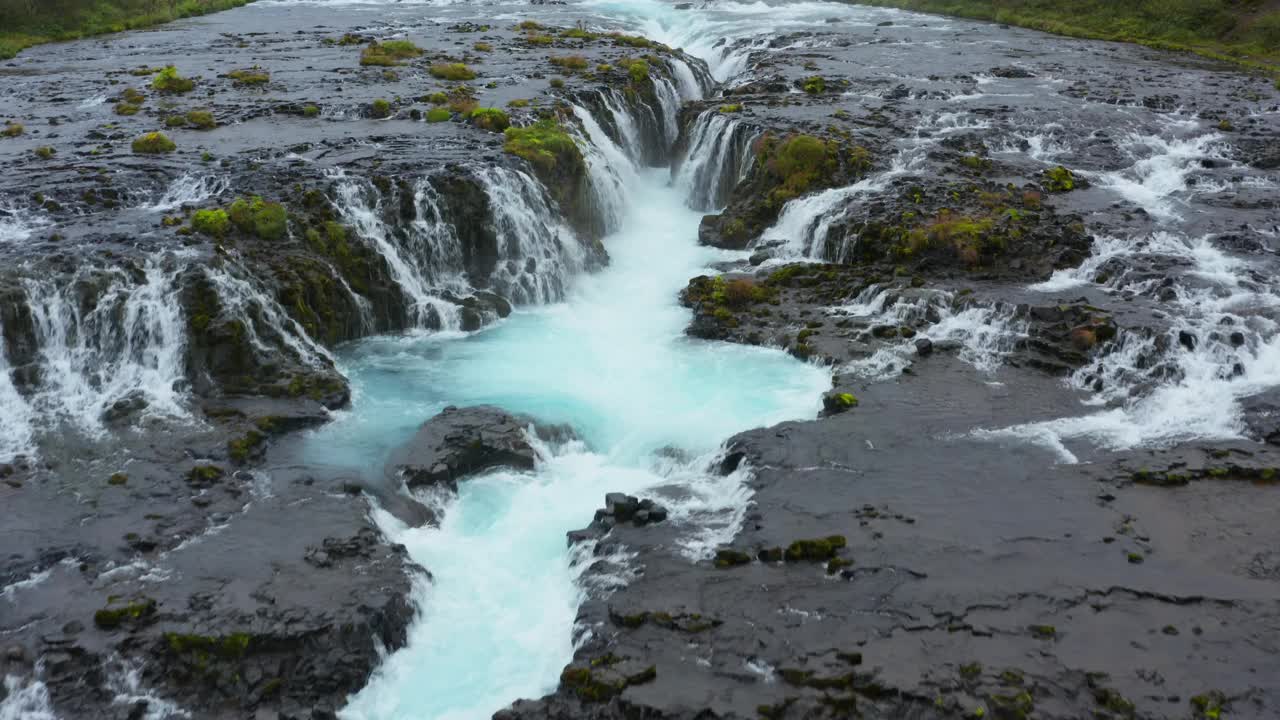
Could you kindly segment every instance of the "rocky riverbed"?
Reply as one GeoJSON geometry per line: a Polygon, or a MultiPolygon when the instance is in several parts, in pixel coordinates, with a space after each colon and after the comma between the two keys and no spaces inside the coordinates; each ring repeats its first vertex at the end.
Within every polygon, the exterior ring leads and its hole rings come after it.
{"type": "MultiPolygon", "coordinates": [[[[8,135],[0,138],[0,430],[0,526],[7,550],[0,568],[0,717],[447,717],[444,704],[406,708],[370,697],[398,674],[462,672],[410,664],[451,581],[416,553],[496,474],[539,487],[595,473],[560,536],[572,627],[551,680],[495,678],[486,706],[503,718],[1114,717],[1271,717],[1280,705],[1275,494],[1280,465],[1274,244],[1280,233],[1280,96],[1269,81],[1182,55],[845,4],[424,5],[268,2],[150,30],[32,49],[0,67],[8,135]],[[775,366],[782,352],[831,374],[795,413],[772,370],[701,402],[744,418],[796,418],[727,437],[698,426],[698,403],[634,412],[666,397],[657,376],[691,399],[702,382],[681,377],[693,359],[630,375],[650,349],[633,348],[583,369],[564,356],[565,388],[521,367],[519,333],[611,293],[580,289],[601,277],[634,294],[635,238],[668,226],[634,214],[642,176],[670,165],[670,185],[702,219],[687,241],[714,248],[701,272],[657,293],[696,351],[775,366]],[[505,353],[504,377],[465,374],[505,353]],[[573,471],[584,448],[608,460],[573,471]]],[[[649,337],[636,309],[553,328],[572,351],[571,333],[649,337]]],[[[528,336],[528,363],[544,362],[541,337],[528,336]]]]}

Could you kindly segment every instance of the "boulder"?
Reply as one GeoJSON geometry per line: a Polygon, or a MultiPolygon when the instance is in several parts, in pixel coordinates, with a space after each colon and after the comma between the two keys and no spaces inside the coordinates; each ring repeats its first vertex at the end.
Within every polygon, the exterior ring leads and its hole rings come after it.
{"type": "Polygon", "coordinates": [[[539,426],[531,418],[514,415],[494,406],[480,406],[461,408],[450,406],[423,424],[413,438],[395,453],[387,466],[387,474],[401,477],[409,487],[445,484],[456,491],[456,482],[466,476],[501,467],[523,470],[533,469],[539,453],[530,443],[527,431],[532,426],[535,436],[544,440],[565,441],[574,438],[572,430],[565,426],[539,426]]]}

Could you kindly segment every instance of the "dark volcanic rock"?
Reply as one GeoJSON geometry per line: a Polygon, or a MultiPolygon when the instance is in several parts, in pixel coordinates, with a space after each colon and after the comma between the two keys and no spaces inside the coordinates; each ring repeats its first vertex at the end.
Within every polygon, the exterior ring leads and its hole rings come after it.
{"type": "Polygon", "coordinates": [[[498,467],[528,470],[533,468],[539,454],[529,442],[527,431],[532,427],[536,436],[544,440],[563,441],[574,438],[568,427],[538,425],[530,418],[513,415],[493,406],[477,406],[464,408],[449,407],[422,425],[412,440],[394,454],[387,466],[388,474],[402,477],[410,487],[442,484],[456,489],[456,482],[464,477],[498,467]]]}

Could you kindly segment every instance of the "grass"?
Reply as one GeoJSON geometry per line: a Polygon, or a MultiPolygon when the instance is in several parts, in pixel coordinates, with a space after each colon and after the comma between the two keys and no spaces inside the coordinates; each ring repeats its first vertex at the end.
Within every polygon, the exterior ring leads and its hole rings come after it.
{"type": "Polygon", "coordinates": [[[1069,36],[1136,43],[1161,49],[1193,52],[1204,56],[1274,73],[1280,73],[1280,9],[1271,0],[1135,0],[1123,2],[1108,0],[854,0],[861,4],[892,7],[999,22],[1069,36]]]}
{"type": "Polygon", "coordinates": [[[157,154],[173,152],[176,148],[176,144],[165,135],[159,132],[151,132],[143,135],[136,139],[132,143],[131,148],[134,153],[145,154],[157,154]]]}
{"type": "Polygon", "coordinates": [[[413,58],[421,55],[423,51],[411,41],[403,40],[393,40],[380,43],[374,42],[363,49],[360,60],[361,66],[381,66],[385,67],[401,65],[401,61],[413,58]]]}
{"type": "Polygon", "coordinates": [[[270,82],[270,73],[257,66],[251,68],[239,69],[227,73],[227,76],[240,85],[262,85],[270,82]]]}
{"type": "Polygon", "coordinates": [[[586,58],[580,55],[571,55],[567,56],[551,56],[548,61],[554,66],[570,71],[584,70],[588,68],[589,64],[586,58]]]}
{"type": "Polygon", "coordinates": [[[177,0],[161,3],[150,0],[78,0],[74,2],[49,2],[43,1],[28,3],[0,2],[0,58],[11,58],[23,49],[43,43],[68,40],[156,25],[182,18],[207,14],[244,5],[254,0],[177,0]]]}
{"type": "Polygon", "coordinates": [[[175,66],[170,65],[164,68],[157,73],[151,84],[154,89],[162,93],[171,94],[179,94],[190,92],[194,87],[194,80],[182,77],[175,66]]]}
{"type": "Polygon", "coordinates": [[[503,110],[496,108],[477,108],[470,113],[470,120],[473,125],[492,132],[504,132],[510,125],[509,116],[503,110]]]}
{"type": "Polygon", "coordinates": [[[436,63],[430,66],[429,70],[430,76],[440,79],[454,81],[462,81],[471,80],[476,77],[476,73],[464,63],[436,63]]]}
{"type": "Polygon", "coordinates": [[[520,157],[547,171],[552,171],[562,164],[581,164],[582,160],[581,151],[563,126],[553,120],[547,119],[526,127],[510,127],[505,130],[506,141],[504,145],[504,150],[520,157]]]}

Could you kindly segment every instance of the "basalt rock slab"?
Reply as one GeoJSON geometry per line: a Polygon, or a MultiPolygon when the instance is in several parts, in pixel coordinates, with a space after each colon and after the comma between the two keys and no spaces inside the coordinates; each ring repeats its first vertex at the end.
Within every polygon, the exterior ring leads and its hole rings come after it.
{"type": "Polygon", "coordinates": [[[468,476],[497,468],[532,470],[539,458],[539,453],[530,442],[530,429],[533,437],[547,441],[563,442],[574,438],[572,430],[566,426],[538,424],[530,418],[511,414],[495,406],[477,406],[461,408],[451,406],[423,424],[412,439],[395,453],[387,465],[387,475],[401,477],[409,487],[440,485],[455,489],[458,481],[468,476]]]}

